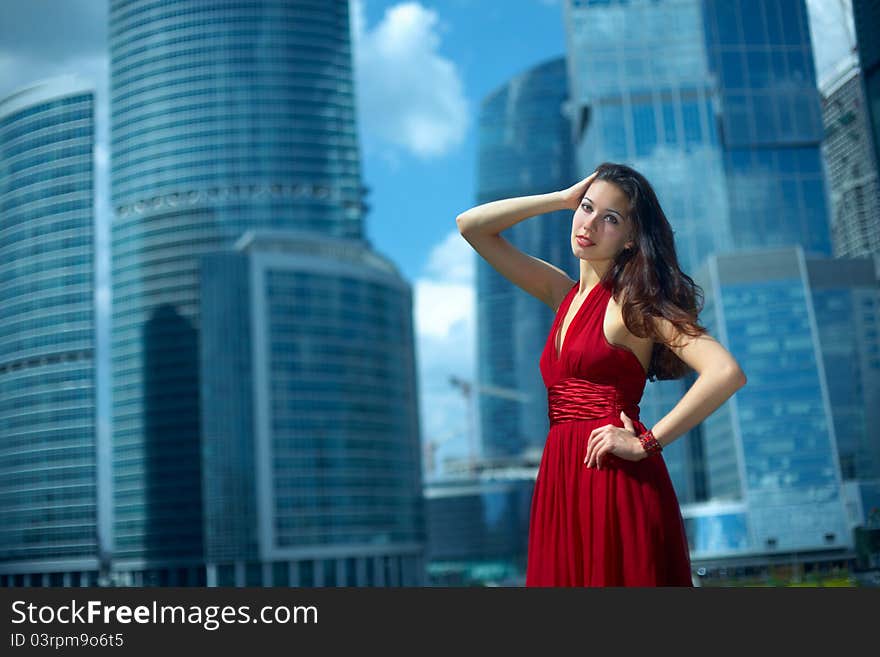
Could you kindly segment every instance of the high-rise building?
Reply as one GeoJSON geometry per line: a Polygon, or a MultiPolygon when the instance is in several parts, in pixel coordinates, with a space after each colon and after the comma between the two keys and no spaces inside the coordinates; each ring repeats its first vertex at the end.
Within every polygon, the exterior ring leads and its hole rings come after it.
{"type": "Polygon", "coordinates": [[[736,249],[800,246],[808,253],[831,255],[827,189],[820,148],[823,132],[820,96],[817,87],[805,0],[703,0],[703,23],[710,71],[716,82],[715,91],[719,137],[723,149],[728,195],[730,233],[736,249]]]}
{"type": "Polygon", "coordinates": [[[428,578],[431,585],[523,585],[525,581],[531,501],[535,482],[534,467],[511,467],[488,469],[475,476],[447,477],[430,482],[425,488],[428,546],[428,578]]]}
{"type": "Polygon", "coordinates": [[[92,86],[70,75],[30,86],[0,100],[0,403],[0,585],[96,586],[107,555],[108,528],[98,486],[99,452],[96,410],[94,207],[95,94],[92,86]]]}
{"type": "Polygon", "coordinates": [[[870,433],[879,419],[876,401],[880,396],[880,277],[873,258],[837,259],[806,255],[800,247],[712,255],[697,276],[708,293],[703,322],[727,346],[749,376],[749,383],[729,402],[703,422],[708,492],[713,502],[738,506],[735,525],[720,512],[693,514],[693,523],[713,526],[722,534],[713,541],[696,541],[709,557],[725,551],[770,555],[781,553],[800,559],[839,557],[853,548],[842,489],[843,482],[875,480],[880,472],[880,446],[870,433]]]}
{"type": "Polygon", "coordinates": [[[823,90],[823,119],[825,126],[824,156],[828,171],[831,194],[831,226],[834,256],[850,257],[880,252],[880,180],[875,159],[862,75],[855,61],[847,60],[837,76],[831,78],[823,90]]]}
{"type": "Polygon", "coordinates": [[[880,23],[880,0],[852,0],[853,14],[857,43],[858,55],[863,78],[874,151],[874,162],[880,162],[880,31],[877,27],[880,23]]]}
{"type": "MultiPolygon", "coordinates": [[[[758,247],[800,245],[809,253],[831,254],[825,186],[819,147],[823,133],[804,1],[771,0],[759,3],[746,0],[663,0],[644,4],[612,0],[567,0],[565,11],[574,133],[578,165],[586,170],[604,160],[628,163],[650,179],[674,230],[681,269],[692,275],[708,255],[758,247]]],[[[693,503],[707,499],[701,425],[665,449],[665,459],[681,502],[693,503]]],[[[692,374],[681,381],[657,381],[646,387],[641,408],[645,421],[656,422],[676,404],[695,378],[692,374]]]]}
{"type": "Polygon", "coordinates": [[[721,112],[716,77],[710,67],[701,0],[667,0],[642,4],[619,1],[568,0],[565,13],[572,122],[578,169],[588,172],[605,160],[629,164],[648,178],[673,226],[680,263],[685,272],[693,271],[709,253],[729,250],[734,242],[729,224],[722,147],[717,118],[721,112]]]}
{"type": "MultiPolygon", "coordinates": [[[[214,447],[204,441],[199,346],[203,328],[200,292],[202,255],[230,249],[248,230],[293,230],[366,245],[347,0],[270,0],[242,3],[207,3],[196,0],[159,4],[151,0],[110,0],[112,195],[116,216],[112,226],[115,546],[114,568],[130,580],[157,584],[207,583],[206,554],[215,542],[206,512],[213,483],[206,478],[202,457],[214,447]]],[[[314,311],[334,332],[350,311],[328,298],[324,309],[314,311]]],[[[276,348],[298,353],[309,341],[289,332],[276,348]]],[[[366,333],[372,320],[383,322],[381,314],[361,317],[357,328],[366,333]]],[[[375,528],[381,541],[382,528],[364,515],[363,533],[375,528]]],[[[364,391],[350,390],[353,414],[364,391]]],[[[260,373],[253,385],[277,384],[260,373]]],[[[302,494],[320,497],[328,492],[305,488],[302,494]]],[[[411,357],[404,346],[396,345],[399,359],[411,357]]],[[[389,406],[388,414],[409,413],[389,406]]],[[[327,384],[315,377],[316,391],[327,384]]],[[[362,288],[354,279],[352,294],[362,288]]],[[[304,460],[294,470],[307,468],[304,460]]]]}
{"type": "Polygon", "coordinates": [[[201,313],[200,353],[207,578],[208,585],[270,585],[407,586],[424,584],[424,519],[421,488],[417,392],[410,288],[392,264],[358,242],[348,243],[310,233],[287,231],[246,232],[233,250],[204,256],[201,265],[201,313]]]}
{"type": "MultiPolygon", "coordinates": [[[[553,310],[507,281],[481,258],[477,258],[477,364],[479,409],[483,457],[494,460],[520,456],[525,452],[540,452],[549,427],[546,393],[537,363],[553,319],[553,310]],[[501,394],[489,393],[496,388],[501,394]]],[[[477,203],[484,203],[503,198],[548,193],[573,185],[579,177],[573,166],[569,123],[563,111],[567,95],[565,58],[555,58],[518,75],[483,99],[479,121],[479,139],[477,203]]],[[[502,232],[502,236],[521,250],[551,262],[577,279],[580,273],[570,245],[572,211],[560,211],[528,219],[502,232]]]]}
{"type": "MultiPolygon", "coordinates": [[[[717,117],[721,111],[716,78],[710,67],[701,0],[680,0],[643,3],[567,0],[565,11],[571,99],[570,113],[578,166],[587,172],[603,161],[621,162],[633,166],[649,179],[675,232],[677,252],[682,269],[690,275],[709,253],[732,250],[734,241],[728,219],[729,198],[724,171],[724,157],[717,117]]],[[[664,458],[681,503],[703,499],[699,427],[664,449],[664,458]]],[[[651,426],[681,399],[688,381],[655,381],[647,385],[640,406],[640,418],[651,426]]]]}

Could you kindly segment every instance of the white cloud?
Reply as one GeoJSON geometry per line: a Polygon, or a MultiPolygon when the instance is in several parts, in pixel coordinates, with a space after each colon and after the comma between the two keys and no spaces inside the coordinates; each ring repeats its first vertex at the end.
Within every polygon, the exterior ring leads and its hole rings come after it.
{"type": "Polygon", "coordinates": [[[472,317],[472,308],[474,300],[473,288],[466,285],[421,279],[416,282],[416,319],[419,335],[445,340],[451,336],[457,323],[469,323],[472,317]]]}
{"type": "Polygon", "coordinates": [[[832,75],[840,62],[851,55],[855,44],[855,36],[852,9],[850,0],[842,0],[838,2],[829,2],[825,0],[807,0],[809,23],[816,70],[817,82],[820,84],[832,75]]]}
{"type": "Polygon", "coordinates": [[[463,142],[469,123],[469,111],[460,75],[453,62],[439,54],[440,34],[449,28],[440,20],[438,13],[415,2],[404,2],[387,9],[380,23],[371,29],[366,22],[363,0],[352,0],[351,7],[354,58],[360,120],[364,137],[374,136],[391,145],[402,148],[423,159],[440,156],[463,142]]]}
{"type": "Polygon", "coordinates": [[[453,230],[430,252],[423,276],[416,281],[416,318],[417,332],[421,335],[448,341],[457,331],[455,324],[461,323],[471,330],[474,319],[474,252],[457,230],[453,230]]]}
{"type": "Polygon", "coordinates": [[[440,442],[436,456],[438,463],[447,457],[460,457],[467,453],[470,427],[469,407],[460,390],[450,385],[451,376],[473,381],[475,374],[475,329],[474,254],[471,248],[456,230],[452,230],[430,253],[423,275],[415,282],[415,321],[418,356],[421,424],[423,440],[440,442]]]}
{"type": "Polygon", "coordinates": [[[433,249],[428,258],[428,262],[426,266],[426,274],[430,277],[457,283],[462,283],[470,286],[474,284],[475,267],[474,252],[472,248],[457,230],[451,230],[443,241],[433,249]]]}

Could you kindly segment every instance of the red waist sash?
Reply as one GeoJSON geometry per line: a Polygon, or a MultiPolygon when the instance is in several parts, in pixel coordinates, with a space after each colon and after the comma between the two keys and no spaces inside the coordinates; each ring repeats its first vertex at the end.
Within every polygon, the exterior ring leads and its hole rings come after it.
{"type": "Polygon", "coordinates": [[[584,419],[596,419],[610,417],[619,418],[620,411],[625,410],[630,418],[634,420],[638,419],[639,411],[638,405],[623,398],[618,388],[611,385],[598,384],[584,379],[572,377],[563,379],[548,388],[548,415],[551,425],[563,422],[584,419]]]}

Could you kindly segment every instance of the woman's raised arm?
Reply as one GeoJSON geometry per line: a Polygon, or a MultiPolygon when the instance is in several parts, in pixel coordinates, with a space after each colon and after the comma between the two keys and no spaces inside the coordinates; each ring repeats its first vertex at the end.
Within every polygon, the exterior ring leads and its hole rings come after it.
{"type": "Polygon", "coordinates": [[[548,305],[555,311],[574,282],[563,270],[541,259],[522,252],[500,235],[502,231],[530,217],[556,211],[576,208],[596,173],[567,189],[550,193],[497,200],[474,207],[458,215],[456,221],[460,233],[471,246],[500,274],[525,291],[548,305]]]}

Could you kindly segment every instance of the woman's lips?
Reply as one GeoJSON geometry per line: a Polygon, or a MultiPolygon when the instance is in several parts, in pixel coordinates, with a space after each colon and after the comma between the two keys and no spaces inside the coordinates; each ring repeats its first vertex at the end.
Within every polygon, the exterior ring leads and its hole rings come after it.
{"type": "Polygon", "coordinates": [[[576,239],[579,245],[583,247],[592,246],[595,244],[591,241],[585,238],[578,236],[576,239]]]}

